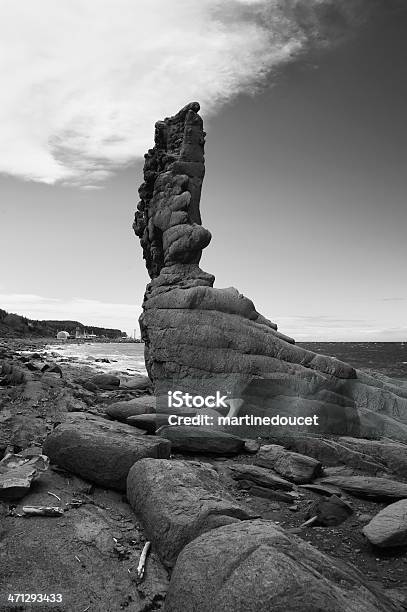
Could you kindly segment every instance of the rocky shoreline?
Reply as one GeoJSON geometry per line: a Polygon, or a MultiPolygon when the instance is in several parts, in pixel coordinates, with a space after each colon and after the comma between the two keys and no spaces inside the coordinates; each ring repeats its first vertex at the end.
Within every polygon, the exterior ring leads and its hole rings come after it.
{"type": "Polygon", "coordinates": [[[36,604],[36,610],[161,610],[179,612],[186,610],[267,610],[272,603],[275,610],[403,610],[407,604],[406,565],[407,445],[389,440],[372,440],[335,436],[295,436],[273,439],[231,441],[227,433],[207,431],[204,446],[198,428],[176,434],[182,428],[159,428],[156,433],[145,424],[156,418],[156,403],[148,378],[96,374],[92,368],[80,367],[45,355],[29,342],[1,342],[0,431],[0,480],[1,510],[0,555],[2,582],[0,610],[29,610],[29,604],[7,602],[3,593],[62,593],[62,604],[36,604]],[[55,516],[26,516],[22,508],[57,507],[63,511],[55,516]],[[137,575],[137,565],[146,541],[153,543],[142,580],[137,575]],[[9,485],[13,470],[19,485],[14,491],[9,485]],[[37,466],[41,454],[50,459],[50,465],[37,466]]]}

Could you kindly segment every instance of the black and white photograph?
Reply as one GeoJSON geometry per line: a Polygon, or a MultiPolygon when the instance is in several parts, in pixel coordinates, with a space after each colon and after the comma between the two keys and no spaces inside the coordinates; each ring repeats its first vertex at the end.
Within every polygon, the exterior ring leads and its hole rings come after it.
{"type": "Polygon", "coordinates": [[[407,1],[399,0],[0,0],[0,612],[404,612],[407,604],[407,1]]]}

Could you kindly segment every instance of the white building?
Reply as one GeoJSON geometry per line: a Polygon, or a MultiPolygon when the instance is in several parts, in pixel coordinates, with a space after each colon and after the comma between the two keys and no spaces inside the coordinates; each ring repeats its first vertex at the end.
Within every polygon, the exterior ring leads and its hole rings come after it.
{"type": "Polygon", "coordinates": [[[62,340],[67,340],[70,336],[70,334],[68,332],[64,331],[59,331],[56,336],[57,339],[62,340]]]}

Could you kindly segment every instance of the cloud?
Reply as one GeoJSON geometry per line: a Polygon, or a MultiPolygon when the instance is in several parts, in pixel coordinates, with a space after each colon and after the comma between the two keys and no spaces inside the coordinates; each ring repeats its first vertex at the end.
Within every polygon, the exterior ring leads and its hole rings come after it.
{"type": "Polygon", "coordinates": [[[78,298],[67,299],[67,300],[30,294],[0,294],[0,307],[9,312],[15,313],[36,320],[74,320],[89,326],[96,326],[120,329],[132,335],[135,328],[139,335],[138,318],[141,313],[141,309],[136,307],[132,304],[114,303],[109,303],[93,300],[78,298]]]}
{"type": "Polygon", "coordinates": [[[26,180],[96,187],[117,169],[130,163],[152,145],[152,128],[156,120],[174,112],[191,100],[198,99],[206,116],[217,111],[223,104],[240,93],[253,93],[268,74],[306,49],[310,44],[333,41],[357,21],[367,3],[360,0],[154,0],[1,0],[2,16],[0,27],[0,171],[26,180]]]}

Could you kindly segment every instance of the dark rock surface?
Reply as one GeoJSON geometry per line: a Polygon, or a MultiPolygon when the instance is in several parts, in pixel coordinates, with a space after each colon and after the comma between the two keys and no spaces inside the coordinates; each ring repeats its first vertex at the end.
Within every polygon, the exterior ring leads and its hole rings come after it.
{"type": "Polygon", "coordinates": [[[400,608],[378,590],[374,589],[358,571],[322,553],[300,539],[286,533],[271,521],[255,520],[220,527],[202,535],[187,545],[179,556],[171,580],[164,608],[165,612],[178,612],[182,610],[205,612],[304,612],[330,611],[338,612],[394,612],[400,608]]]}
{"type": "Polygon", "coordinates": [[[308,514],[308,518],[312,518],[315,517],[314,526],[332,527],[339,525],[348,519],[353,513],[352,507],[338,496],[334,494],[327,499],[318,500],[316,503],[311,505],[308,514]]]}
{"type": "Polygon", "coordinates": [[[127,496],[131,505],[144,526],[147,536],[151,540],[165,566],[173,566],[179,553],[186,544],[202,533],[220,526],[246,519],[253,518],[254,514],[235,500],[222,484],[216,471],[205,463],[177,460],[168,461],[164,460],[143,459],[132,466],[127,479],[127,496]]]}
{"type": "Polygon", "coordinates": [[[155,413],[155,405],[156,401],[154,396],[145,395],[145,396],[138,397],[127,401],[115,402],[106,407],[105,412],[108,416],[115,420],[126,422],[128,417],[143,414],[155,413]]]}
{"type": "Polygon", "coordinates": [[[264,487],[274,489],[280,489],[289,491],[293,489],[293,484],[267,469],[253,465],[237,463],[229,467],[230,472],[233,479],[250,481],[254,484],[264,487]]]}
{"type": "Polygon", "coordinates": [[[237,454],[243,451],[245,444],[244,440],[236,436],[226,433],[200,427],[178,426],[163,427],[157,434],[170,440],[174,450],[190,453],[217,454],[225,456],[237,454]]]}
{"type": "Polygon", "coordinates": [[[368,452],[367,447],[362,444],[360,446],[346,443],[346,440],[358,440],[354,438],[340,438],[336,440],[307,435],[302,435],[290,436],[288,435],[278,441],[286,448],[314,458],[318,460],[325,466],[334,466],[347,465],[353,468],[362,470],[373,475],[386,471],[388,465],[379,455],[368,452]]]}
{"type": "Polygon", "coordinates": [[[161,458],[169,457],[171,445],[166,439],[141,435],[131,426],[102,419],[98,420],[78,419],[76,423],[68,423],[59,425],[46,439],[43,448],[44,453],[49,457],[52,462],[98,485],[125,491],[127,474],[134,463],[145,457],[154,457],[161,458]]]}
{"type": "Polygon", "coordinates": [[[333,485],[342,489],[348,493],[354,496],[379,500],[394,500],[407,498],[407,483],[392,480],[385,478],[380,478],[365,476],[357,476],[341,477],[333,477],[323,478],[321,481],[322,484],[333,485]]]}
{"type": "Polygon", "coordinates": [[[255,459],[255,464],[264,467],[273,469],[287,479],[299,484],[309,483],[319,475],[322,469],[322,464],[315,459],[301,454],[289,451],[278,445],[266,445],[261,447],[255,459]]]}
{"type": "Polygon", "coordinates": [[[120,386],[120,379],[116,376],[109,374],[98,374],[92,378],[89,382],[101,389],[108,390],[114,390],[120,386]]]}

